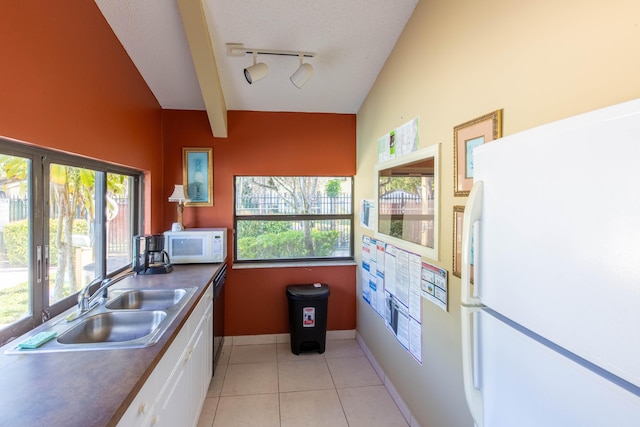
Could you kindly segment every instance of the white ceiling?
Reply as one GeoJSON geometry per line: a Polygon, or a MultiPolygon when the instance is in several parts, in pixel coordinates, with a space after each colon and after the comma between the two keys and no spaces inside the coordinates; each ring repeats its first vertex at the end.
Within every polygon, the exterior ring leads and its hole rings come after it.
{"type": "Polygon", "coordinates": [[[209,105],[199,83],[190,46],[184,31],[195,21],[181,18],[178,2],[191,3],[204,11],[205,25],[213,51],[217,72],[226,110],[352,113],[357,112],[419,0],[95,0],[103,14],[161,105],[165,109],[206,110],[209,105]],[[288,79],[300,62],[294,57],[259,55],[257,60],[269,65],[269,76],[253,84],[247,84],[242,70],[253,63],[251,55],[240,57],[227,56],[226,43],[243,43],[246,48],[314,52],[317,56],[307,60],[314,68],[313,76],[302,89],[297,89],[288,79]]]}

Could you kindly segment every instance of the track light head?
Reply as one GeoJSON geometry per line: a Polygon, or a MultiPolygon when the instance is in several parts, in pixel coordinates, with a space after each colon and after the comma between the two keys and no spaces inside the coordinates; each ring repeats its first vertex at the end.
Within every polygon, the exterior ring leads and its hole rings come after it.
{"type": "Polygon", "coordinates": [[[313,74],[313,69],[312,65],[307,63],[303,63],[303,57],[304,56],[300,55],[300,65],[296,71],[291,75],[290,79],[293,84],[299,89],[301,89],[313,74]]]}
{"type": "Polygon", "coordinates": [[[251,84],[258,81],[263,78],[267,76],[268,72],[268,68],[267,64],[263,63],[256,63],[257,53],[253,52],[253,65],[244,69],[244,75],[248,83],[251,84]]]}
{"type": "Polygon", "coordinates": [[[247,81],[250,84],[259,80],[267,76],[268,72],[268,66],[264,63],[258,63],[244,69],[244,74],[247,81]]]}

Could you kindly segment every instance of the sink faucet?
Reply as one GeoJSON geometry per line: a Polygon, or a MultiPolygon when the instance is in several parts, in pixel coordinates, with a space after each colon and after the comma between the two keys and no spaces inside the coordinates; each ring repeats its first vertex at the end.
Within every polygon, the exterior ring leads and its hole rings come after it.
{"type": "Polygon", "coordinates": [[[90,288],[99,283],[102,283],[103,279],[102,275],[94,279],[84,287],[82,291],[78,295],[78,309],[79,315],[89,310],[90,294],[90,288]]]}
{"type": "Polygon", "coordinates": [[[90,311],[100,303],[100,300],[96,300],[101,296],[103,301],[106,301],[108,294],[108,287],[117,283],[127,277],[137,275],[135,271],[130,271],[115,277],[109,278],[97,277],[84,287],[82,291],[78,293],[78,303],[76,312],[66,317],[67,322],[74,320],[90,311]],[[91,296],[90,289],[98,283],[100,284],[99,288],[91,296]]]}

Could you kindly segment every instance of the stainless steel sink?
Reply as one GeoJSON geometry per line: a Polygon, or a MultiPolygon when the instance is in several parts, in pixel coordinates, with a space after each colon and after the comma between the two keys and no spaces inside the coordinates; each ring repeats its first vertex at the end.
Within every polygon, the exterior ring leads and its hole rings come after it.
{"type": "Polygon", "coordinates": [[[114,289],[109,292],[110,299],[78,317],[69,315],[75,313],[75,307],[65,312],[33,331],[32,335],[42,331],[57,331],[57,337],[35,349],[18,349],[18,339],[15,346],[5,351],[6,354],[23,354],[68,351],[81,351],[138,348],[146,347],[157,343],[189,301],[198,287],[172,289],[114,289]],[[74,320],[67,321],[67,317],[74,320]]]}
{"type": "Polygon", "coordinates": [[[161,323],[166,317],[167,313],[163,311],[155,310],[151,311],[130,311],[106,312],[88,317],[58,337],[57,341],[62,344],[102,343],[109,342],[120,342],[131,341],[142,338],[153,333],[159,327],[161,323]]]}
{"type": "Polygon", "coordinates": [[[168,308],[177,304],[183,299],[188,292],[184,289],[172,289],[166,290],[162,289],[142,289],[140,290],[131,290],[123,293],[105,304],[107,309],[118,310],[128,309],[147,310],[160,310],[168,308]]]}

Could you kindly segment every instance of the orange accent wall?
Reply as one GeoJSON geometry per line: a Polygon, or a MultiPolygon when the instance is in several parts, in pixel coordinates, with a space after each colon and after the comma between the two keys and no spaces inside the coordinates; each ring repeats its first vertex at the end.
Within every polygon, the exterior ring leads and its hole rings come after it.
{"type": "Polygon", "coordinates": [[[63,2],[23,0],[1,2],[0,49],[0,136],[44,147],[100,159],[145,171],[147,175],[145,208],[147,232],[162,232],[162,189],[161,108],[94,2],[90,1],[63,2]]]}
{"type": "MultiPolygon", "coordinates": [[[[228,138],[213,138],[205,112],[163,110],[163,127],[165,166],[165,184],[164,193],[168,197],[174,185],[182,182],[182,147],[213,147],[213,207],[185,207],[183,217],[185,227],[227,227],[230,231],[233,226],[233,176],[238,175],[355,175],[356,116],[347,114],[330,114],[228,111],[228,138]]],[[[229,270],[226,291],[225,336],[282,333],[289,332],[285,288],[288,283],[328,283],[331,290],[328,309],[328,330],[355,330],[355,266],[313,267],[243,269],[229,270]]],[[[168,230],[177,217],[175,204],[165,203],[164,228],[168,230]]],[[[233,252],[231,233],[228,251],[231,260],[233,252]]]]}
{"type": "MultiPolygon", "coordinates": [[[[214,206],[209,208],[185,208],[184,219],[186,227],[220,226],[232,229],[233,174],[274,174],[355,175],[356,155],[356,115],[249,112],[230,111],[228,115],[229,139],[219,139],[212,136],[206,113],[190,111],[163,111],[94,2],[88,1],[65,2],[64,8],[52,1],[0,1],[0,59],[0,136],[26,143],[107,161],[146,171],[145,232],[158,233],[170,228],[176,214],[175,205],[166,201],[175,184],[182,181],[181,147],[214,147],[214,206]]],[[[331,330],[355,329],[355,266],[340,267],[289,268],[230,270],[227,291],[227,336],[287,332],[285,284],[323,282],[331,286],[328,326],[331,330]]]]}

